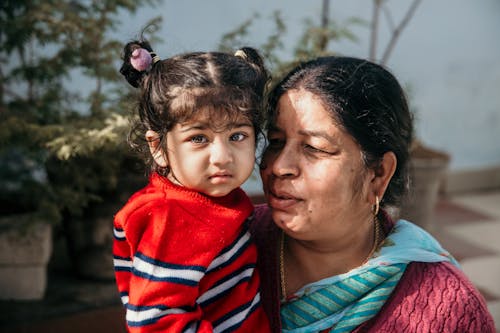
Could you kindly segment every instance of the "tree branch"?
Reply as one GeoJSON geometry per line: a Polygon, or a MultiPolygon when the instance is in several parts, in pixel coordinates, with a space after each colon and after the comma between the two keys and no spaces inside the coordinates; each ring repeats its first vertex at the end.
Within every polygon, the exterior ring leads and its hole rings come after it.
{"type": "Polygon", "coordinates": [[[369,50],[369,58],[371,61],[375,61],[376,59],[377,33],[378,35],[378,25],[380,8],[382,1],[383,0],[374,0],[373,3],[372,19],[371,26],[370,47],[369,50]]]}
{"type": "MultiPolygon", "coordinates": [[[[414,0],[412,3],[403,19],[397,27],[392,31],[392,35],[390,40],[387,46],[381,59],[380,64],[385,65],[402,31],[406,26],[410,20],[413,16],[418,6],[422,0],[414,0]]],[[[379,0],[374,0],[377,1],[379,0]]]]}
{"type": "Polygon", "coordinates": [[[319,45],[319,49],[322,54],[327,48],[328,42],[327,31],[329,23],[329,4],[330,0],[323,0],[322,10],[321,23],[321,27],[322,29],[320,37],[319,45]]]}

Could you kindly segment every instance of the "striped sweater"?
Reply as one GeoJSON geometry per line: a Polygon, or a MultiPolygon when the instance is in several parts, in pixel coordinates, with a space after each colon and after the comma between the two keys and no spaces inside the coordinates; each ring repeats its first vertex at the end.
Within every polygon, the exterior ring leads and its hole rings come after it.
{"type": "Polygon", "coordinates": [[[147,186],[133,195],[126,204],[115,216],[113,249],[116,283],[126,310],[126,320],[129,332],[269,332],[269,324],[260,304],[259,277],[255,268],[257,255],[255,246],[250,240],[247,220],[253,209],[251,202],[241,189],[236,189],[225,197],[213,198],[174,184],[154,173],[147,186]]]}

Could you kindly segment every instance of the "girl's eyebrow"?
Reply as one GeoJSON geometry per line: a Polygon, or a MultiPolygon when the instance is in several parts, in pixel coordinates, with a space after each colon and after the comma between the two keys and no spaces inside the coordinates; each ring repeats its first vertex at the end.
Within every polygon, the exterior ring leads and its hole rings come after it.
{"type": "MultiPolygon", "coordinates": [[[[184,125],[180,124],[181,127],[180,132],[187,132],[193,130],[205,130],[212,127],[208,123],[202,122],[195,122],[197,123],[188,124],[184,125]]],[[[245,123],[230,123],[226,126],[223,126],[229,129],[239,128],[246,127],[253,127],[252,123],[247,122],[243,122],[245,123]]]]}
{"type": "Polygon", "coordinates": [[[180,127],[180,132],[187,132],[193,130],[204,130],[210,127],[205,123],[194,123],[192,124],[186,124],[188,125],[179,124],[181,128],[180,127]]]}

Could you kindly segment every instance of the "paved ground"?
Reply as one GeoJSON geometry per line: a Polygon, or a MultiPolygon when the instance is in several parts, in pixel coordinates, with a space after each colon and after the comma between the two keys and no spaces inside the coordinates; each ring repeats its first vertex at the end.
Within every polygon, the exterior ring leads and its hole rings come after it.
{"type": "MultiPolygon", "coordinates": [[[[71,333],[87,332],[95,333],[108,332],[118,333],[125,332],[123,318],[124,314],[113,281],[103,282],[76,279],[63,272],[51,272],[47,294],[44,300],[37,302],[0,302],[0,333],[71,333]]],[[[465,272],[486,298],[489,308],[495,319],[497,327],[500,330],[500,190],[488,192],[469,193],[447,197],[441,200],[436,208],[435,217],[437,225],[433,233],[441,242],[460,262],[465,272]]]]}

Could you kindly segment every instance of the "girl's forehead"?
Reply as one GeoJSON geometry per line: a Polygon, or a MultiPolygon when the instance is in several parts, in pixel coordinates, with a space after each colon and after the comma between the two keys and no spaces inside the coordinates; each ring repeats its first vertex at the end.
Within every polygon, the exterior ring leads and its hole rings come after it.
{"type": "Polygon", "coordinates": [[[237,110],[230,110],[223,108],[219,108],[210,106],[212,107],[205,107],[199,108],[196,112],[192,113],[190,117],[180,122],[181,126],[182,125],[197,123],[206,124],[208,127],[220,129],[222,128],[238,126],[245,125],[251,125],[252,123],[248,116],[237,110]]]}

